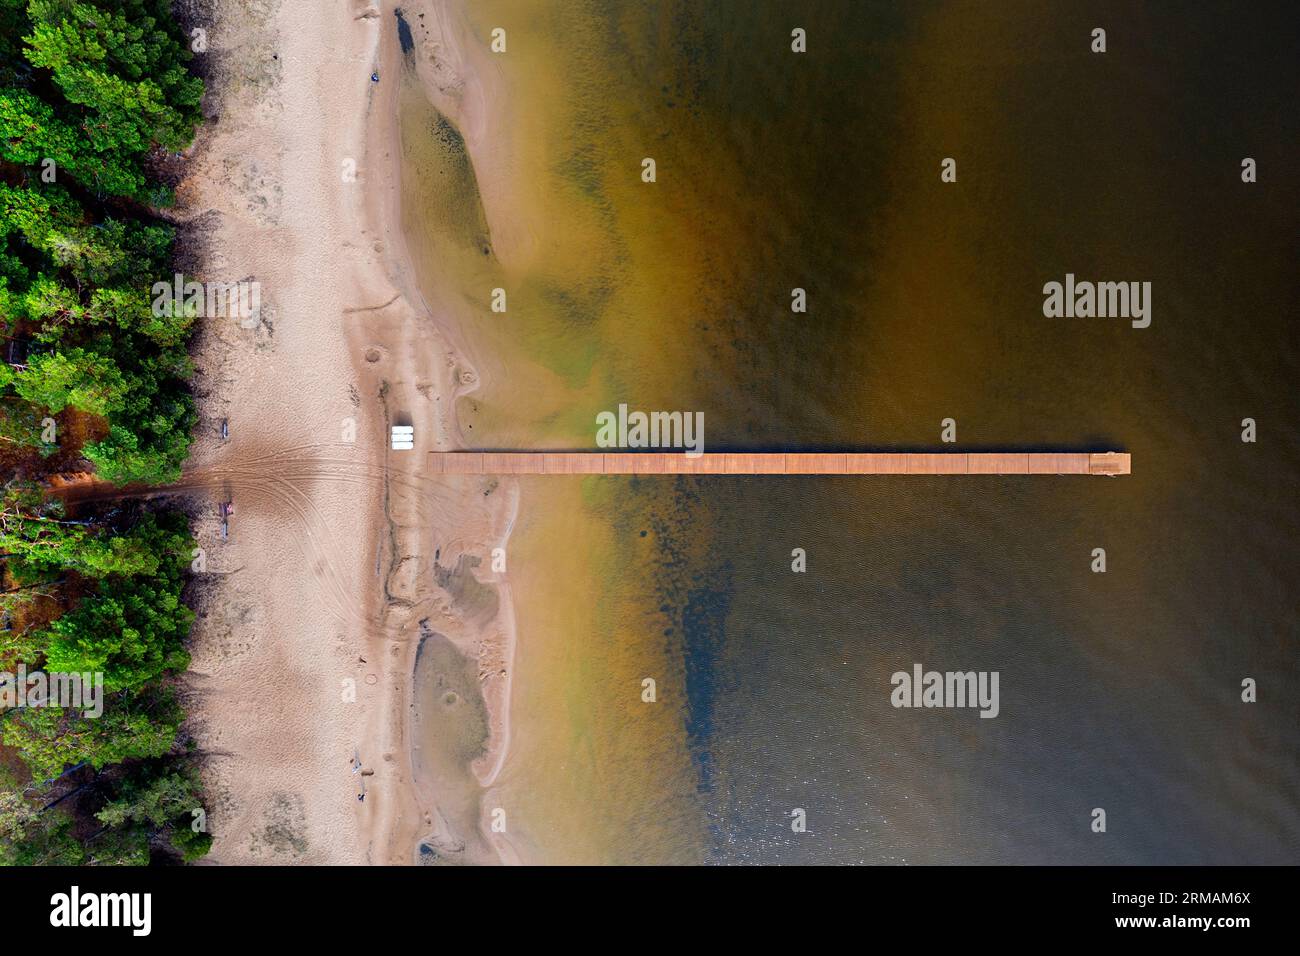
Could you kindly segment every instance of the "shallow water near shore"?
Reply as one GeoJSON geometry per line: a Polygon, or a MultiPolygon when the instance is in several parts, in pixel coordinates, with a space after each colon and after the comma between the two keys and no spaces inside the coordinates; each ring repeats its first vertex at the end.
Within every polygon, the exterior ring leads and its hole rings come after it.
{"type": "Polygon", "coordinates": [[[436,832],[423,838],[417,858],[425,865],[483,861],[493,858],[479,831],[481,792],[472,777],[470,766],[484,751],[488,734],[487,713],[477,680],[477,662],[464,656],[447,638],[422,624],[413,673],[412,719],[416,740],[413,764],[417,785],[437,789],[439,809],[451,831],[447,837],[436,832]]]}
{"type": "Polygon", "coordinates": [[[797,12],[780,3],[483,2],[470,7],[476,37],[505,26],[510,52],[497,58],[518,124],[519,173],[538,250],[526,264],[498,261],[460,135],[413,98],[403,98],[404,224],[428,295],[465,338],[485,384],[456,408],[467,441],[483,448],[592,448],[596,413],[618,407],[704,412],[706,449],[935,448],[948,417],[963,448],[1117,448],[1134,454],[1130,478],[525,478],[508,560],[518,629],[509,756],[491,797],[508,811],[510,839],[525,859],[560,862],[1256,863],[1293,861],[1300,846],[1300,771],[1294,758],[1300,679],[1296,666],[1297,518],[1295,187],[1279,170],[1300,139],[1287,99],[1298,77],[1266,14],[1246,23],[1229,5],[1166,12],[1115,6],[822,3],[797,12]],[[890,675],[918,664],[941,671],[998,671],[1001,713],[892,708],[890,675]],[[1153,323],[1043,317],[1041,288],[1065,277],[1153,283],[1153,323]],[[1279,173],[1247,186],[1238,173],[1244,155],[1279,173]],[[1088,52],[1093,21],[1107,24],[1110,53],[1088,52]],[[488,310],[491,288],[508,289],[508,313],[488,310]],[[957,183],[940,182],[940,159],[957,158],[957,183]],[[807,30],[808,53],[790,53],[792,27],[807,30]],[[1242,418],[1259,422],[1259,442],[1241,442],[1242,418]],[[1259,703],[1241,702],[1242,679],[1258,681],[1259,703]],[[805,289],[809,311],[791,312],[791,289],[805,289]],[[656,183],[641,181],[642,158],[656,159],[656,183]],[[1094,808],[1106,809],[1107,833],[1091,831],[1094,808]],[[1106,549],[1106,573],[1091,571],[1095,548],[1106,549]],[[807,572],[791,571],[794,549],[806,553],[807,572]]]}

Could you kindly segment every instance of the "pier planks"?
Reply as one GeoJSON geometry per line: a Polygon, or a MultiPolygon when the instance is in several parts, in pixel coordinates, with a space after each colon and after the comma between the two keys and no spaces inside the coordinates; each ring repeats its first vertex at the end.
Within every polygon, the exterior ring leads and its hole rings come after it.
{"type": "Polygon", "coordinates": [[[705,453],[692,458],[683,453],[637,452],[429,452],[428,469],[434,474],[554,474],[664,475],[675,474],[752,475],[790,474],[803,475],[1130,475],[1131,461],[1129,453],[1047,452],[1019,453],[977,452],[928,453],[705,453]]]}

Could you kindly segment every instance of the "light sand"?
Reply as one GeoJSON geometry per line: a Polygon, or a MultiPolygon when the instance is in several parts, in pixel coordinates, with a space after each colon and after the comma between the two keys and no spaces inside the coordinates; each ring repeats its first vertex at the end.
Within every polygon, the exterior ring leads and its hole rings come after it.
{"type": "MultiPolygon", "coordinates": [[[[195,630],[190,700],[193,730],[205,753],[214,863],[409,863],[423,839],[451,862],[515,860],[503,836],[483,837],[491,810],[473,795],[491,782],[505,757],[514,630],[508,587],[486,558],[508,538],[518,500],[517,487],[472,477],[427,479],[421,467],[428,452],[463,447],[453,412],[456,396],[474,388],[479,378],[451,338],[451,325],[419,294],[400,234],[396,101],[399,58],[391,4],[225,1],[208,37],[215,76],[193,168],[179,195],[204,248],[203,279],[260,281],[262,314],[256,329],[218,318],[205,321],[197,344],[201,421],[188,481],[207,490],[208,518],[198,529],[211,576],[195,630]],[[456,780],[429,779],[429,762],[413,761],[412,675],[422,622],[476,664],[492,730],[486,751],[456,780]],[[466,574],[496,593],[496,611],[488,616],[465,599],[466,574]],[[415,425],[415,451],[389,452],[386,432],[394,421],[415,425]],[[229,495],[236,503],[229,541],[220,541],[215,504],[229,495]],[[471,796],[450,812],[441,798],[471,796]],[[229,418],[230,440],[218,437],[222,417],[229,418]]],[[[472,77],[456,29],[449,26],[446,43],[419,48],[421,77],[438,76],[443,107],[481,154],[492,99],[472,77]]],[[[444,25],[461,22],[439,4],[405,3],[404,12],[444,25]]],[[[503,231],[493,241],[524,250],[528,240],[503,231]]],[[[496,223],[505,204],[483,193],[496,223]]]]}

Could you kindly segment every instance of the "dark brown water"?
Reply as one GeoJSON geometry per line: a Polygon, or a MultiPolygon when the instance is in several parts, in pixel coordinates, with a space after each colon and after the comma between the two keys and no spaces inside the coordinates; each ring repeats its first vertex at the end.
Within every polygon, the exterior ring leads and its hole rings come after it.
{"type": "Polygon", "coordinates": [[[508,25],[512,52],[499,59],[529,147],[521,165],[543,196],[538,260],[491,276],[511,288],[509,325],[483,311],[480,328],[508,375],[460,410],[486,446],[593,446],[595,413],[617,406],[704,411],[708,449],[934,448],[949,417],[964,448],[1107,448],[1133,453],[1130,478],[573,479],[580,491],[527,481],[512,556],[520,625],[515,744],[502,781],[525,847],[539,857],[573,861],[1295,863],[1300,846],[1297,435],[1297,38],[1281,6],[1151,4],[601,3],[533,4],[492,0],[474,8],[477,29],[508,25]],[[1000,715],[890,707],[890,674],[912,667],[1000,672],[1000,715]],[[1152,282],[1152,325],[1138,330],[1122,319],[1045,319],[1042,286],[1071,272],[1083,279],[1152,282]],[[641,704],[639,680],[656,675],[660,701],[641,704]],[[793,27],[807,30],[808,53],[789,52],[793,27]],[[642,157],[656,158],[658,182],[639,181],[642,157]],[[807,314],[790,312],[792,288],[807,290],[807,314]],[[957,159],[957,183],[940,182],[942,158],[957,159]],[[1088,50],[1095,26],[1107,29],[1107,53],[1088,50]],[[1258,161],[1259,182],[1241,182],[1245,156],[1258,161]],[[1258,703],[1241,702],[1242,679],[1258,682],[1258,703]],[[791,572],[793,548],[807,550],[807,573],[791,572]],[[1106,809],[1107,833],[1091,832],[1092,809],[1106,809]],[[1091,572],[1092,549],[1106,549],[1107,572],[1091,572]],[[1258,442],[1240,440],[1245,417],[1257,420],[1258,442]],[[791,831],[793,809],[807,811],[808,832],[791,831]]]}

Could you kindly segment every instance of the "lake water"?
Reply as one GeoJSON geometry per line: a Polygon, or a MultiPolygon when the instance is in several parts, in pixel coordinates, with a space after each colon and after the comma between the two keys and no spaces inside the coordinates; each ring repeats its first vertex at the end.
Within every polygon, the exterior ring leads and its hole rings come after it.
{"type": "Polygon", "coordinates": [[[940,449],[941,420],[953,418],[962,449],[1118,449],[1133,453],[1132,477],[527,478],[509,556],[518,625],[512,747],[494,798],[510,809],[510,836],[526,859],[567,862],[1295,863],[1300,845],[1300,671],[1297,667],[1297,219],[1297,68],[1282,7],[995,4],[522,2],[479,0],[470,11],[478,36],[506,27],[509,52],[496,58],[516,117],[518,172],[534,201],[518,210],[538,250],[524,265],[481,255],[488,230],[454,132],[425,117],[434,159],[410,160],[409,214],[425,224],[430,273],[463,295],[466,334],[493,363],[488,385],[458,408],[464,432],[480,448],[593,448],[597,413],[618,407],[704,412],[707,450],[940,449]],[[941,671],[998,671],[1001,713],[892,708],[890,674],[917,664],[941,671]],[[1150,328],[1117,318],[1044,318],[1043,286],[1072,273],[1084,280],[1152,282],[1150,328]],[[508,288],[509,313],[490,313],[484,288],[508,288]],[[1090,52],[1092,28],[1107,29],[1107,53],[1090,52]],[[1258,161],[1258,183],[1241,182],[1242,158],[1258,161]],[[1241,701],[1243,678],[1258,682],[1258,703],[1241,701]],[[943,158],[956,159],[957,182],[940,181],[943,158]],[[791,52],[793,28],[806,30],[807,53],[791,52]],[[807,312],[791,311],[792,289],[806,290],[807,312]],[[1106,549],[1106,573],[1091,571],[1094,548],[1106,549]],[[1106,833],[1092,832],[1093,808],[1106,810],[1106,833]],[[1258,441],[1240,439],[1246,417],[1257,421],[1258,441]],[[643,158],[655,159],[656,182],[641,181],[643,158]],[[806,552],[807,572],[792,572],[792,550],[806,552]],[[655,679],[656,702],[642,702],[643,679],[655,679]],[[431,188],[432,162],[453,186],[431,188]]]}

